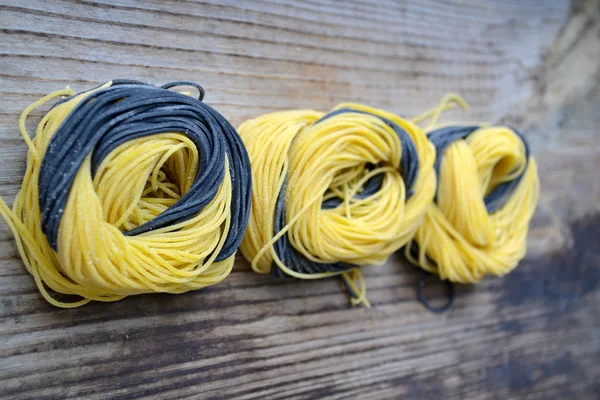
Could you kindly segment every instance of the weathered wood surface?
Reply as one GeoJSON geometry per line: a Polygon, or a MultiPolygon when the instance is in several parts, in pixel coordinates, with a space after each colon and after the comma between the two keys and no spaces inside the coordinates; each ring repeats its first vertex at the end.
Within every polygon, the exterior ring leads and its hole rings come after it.
{"type": "Polygon", "coordinates": [[[308,107],[326,110],[343,100],[364,102],[410,116],[432,106],[448,91],[460,92],[473,106],[462,118],[509,121],[527,131],[540,165],[542,197],[529,239],[529,255],[516,271],[504,279],[489,279],[475,287],[460,287],[454,309],[445,315],[430,315],[415,299],[415,284],[420,274],[397,256],[382,267],[365,269],[372,309],[351,308],[336,281],[282,282],[253,274],[241,258],[230,277],[220,286],[179,296],[153,295],[135,297],[111,304],[91,304],[76,310],[58,310],[43,301],[22,265],[6,224],[0,223],[0,396],[6,398],[183,398],[461,398],[597,398],[600,394],[600,289],[600,180],[596,174],[600,164],[600,55],[599,2],[467,0],[459,2],[428,0],[415,2],[308,0],[219,2],[103,0],[62,1],[2,0],[0,7],[0,195],[12,202],[24,170],[25,147],[17,130],[18,115],[24,107],[45,94],[68,84],[78,91],[119,76],[158,83],[181,79],[199,81],[207,90],[206,100],[237,124],[249,117],[279,109],[308,107]]]}

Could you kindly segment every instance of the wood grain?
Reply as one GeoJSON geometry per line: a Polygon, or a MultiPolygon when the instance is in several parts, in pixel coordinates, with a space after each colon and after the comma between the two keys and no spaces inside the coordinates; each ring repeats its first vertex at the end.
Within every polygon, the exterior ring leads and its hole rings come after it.
{"type": "Polygon", "coordinates": [[[600,165],[600,45],[599,2],[467,0],[456,2],[429,0],[414,2],[352,0],[218,1],[3,0],[0,6],[0,195],[10,202],[18,190],[24,169],[25,146],[18,134],[18,114],[40,96],[68,85],[79,91],[113,78],[134,78],[157,84],[175,80],[195,80],[207,89],[206,101],[236,124],[262,113],[291,107],[326,110],[343,101],[359,101],[411,116],[433,106],[446,92],[461,92],[473,107],[465,114],[453,114],[454,118],[511,122],[527,131],[540,167],[542,198],[529,235],[529,257],[506,279],[488,279],[478,286],[460,286],[453,311],[443,315],[429,314],[415,299],[415,285],[421,274],[397,255],[382,267],[365,269],[372,309],[351,308],[336,280],[312,282],[275,281],[252,273],[240,257],[231,276],[219,286],[183,295],[144,295],[109,304],[91,304],[76,310],[57,310],[42,300],[20,260],[7,225],[0,223],[0,398],[298,398],[474,398],[481,399],[536,398],[598,398],[600,369],[600,250],[600,182],[596,172],[600,165]]]}

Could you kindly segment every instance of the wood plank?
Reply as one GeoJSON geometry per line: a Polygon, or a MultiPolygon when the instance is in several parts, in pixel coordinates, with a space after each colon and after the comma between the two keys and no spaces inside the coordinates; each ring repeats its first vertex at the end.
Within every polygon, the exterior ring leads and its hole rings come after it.
{"type": "Polygon", "coordinates": [[[540,398],[597,398],[600,388],[596,378],[600,375],[600,252],[596,243],[600,233],[600,138],[598,134],[600,97],[599,8],[594,0],[534,2],[484,0],[407,2],[355,0],[216,1],[136,0],[4,0],[0,8],[0,195],[11,202],[18,190],[25,165],[25,148],[18,131],[18,117],[23,108],[47,93],[69,85],[79,91],[116,77],[134,78],[157,84],[180,79],[197,81],[207,89],[206,100],[237,125],[248,118],[279,109],[308,108],[326,110],[343,101],[363,102],[409,116],[434,106],[446,92],[461,92],[473,106],[467,113],[451,115],[455,118],[506,122],[524,128],[540,165],[542,195],[528,240],[528,258],[505,279],[487,279],[478,286],[459,286],[455,305],[449,313],[437,316],[428,312],[415,300],[415,287],[422,274],[397,254],[382,267],[364,268],[372,309],[352,308],[335,280],[311,282],[278,281],[254,274],[240,256],[231,275],[220,285],[184,295],[143,295],[108,304],[91,304],[75,310],[59,310],[44,302],[22,264],[7,226],[0,223],[0,398],[15,399],[38,398],[330,398],[540,398]]]}

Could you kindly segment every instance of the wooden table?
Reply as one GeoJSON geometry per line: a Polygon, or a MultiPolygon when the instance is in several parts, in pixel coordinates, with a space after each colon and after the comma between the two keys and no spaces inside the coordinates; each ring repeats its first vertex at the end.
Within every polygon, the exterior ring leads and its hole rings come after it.
{"type": "Polygon", "coordinates": [[[598,399],[600,370],[600,178],[600,87],[599,2],[580,1],[571,9],[567,1],[424,0],[419,2],[307,0],[220,2],[103,0],[62,1],[3,0],[0,9],[0,195],[11,203],[20,185],[25,163],[25,145],[18,132],[18,113],[43,95],[68,85],[80,91],[113,78],[133,78],[157,84],[175,80],[194,80],[207,88],[206,100],[237,125],[245,119],[278,109],[307,108],[326,110],[343,101],[363,102],[411,117],[433,106],[449,91],[461,93],[472,106],[469,112],[451,114],[451,118],[508,122],[526,131],[540,166],[542,198],[530,232],[528,257],[506,279],[487,279],[478,286],[459,286],[454,309],[443,315],[430,314],[415,299],[415,286],[421,274],[398,255],[382,267],[364,268],[372,309],[352,308],[336,280],[312,282],[278,281],[254,274],[240,257],[231,276],[221,285],[185,295],[145,295],[109,304],[91,304],[75,310],[56,309],[44,302],[22,264],[6,224],[0,223],[0,284],[1,288],[0,395],[5,398],[184,398],[459,398],[539,398],[598,399]]]}

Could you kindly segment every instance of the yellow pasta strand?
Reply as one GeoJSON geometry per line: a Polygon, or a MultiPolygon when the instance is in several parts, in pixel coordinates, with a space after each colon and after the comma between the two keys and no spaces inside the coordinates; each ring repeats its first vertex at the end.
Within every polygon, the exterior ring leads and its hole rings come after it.
{"type": "Polygon", "coordinates": [[[238,129],[249,154],[253,179],[253,194],[250,221],[240,249],[257,273],[270,273],[278,277],[289,276],[302,279],[318,279],[343,274],[344,282],[353,297],[352,302],[368,305],[363,278],[357,268],[361,266],[382,264],[414,235],[435,192],[435,177],[433,169],[435,149],[418,126],[391,113],[357,104],[341,104],[328,114],[310,110],[295,110],[269,114],[244,122],[238,129]],[[417,174],[408,195],[405,180],[408,172],[399,167],[404,156],[417,174]],[[410,142],[415,154],[403,154],[402,141],[410,142]]]}
{"type": "MultiPolygon", "coordinates": [[[[437,157],[441,159],[436,201],[428,207],[423,221],[406,249],[407,257],[427,271],[438,274],[440,278],[462,283],[476,283],[487,275],[503,276],[513,270],[526,253],[526,240],[530,221],[535,211],[539,194],[539,183],[536,164],[533,156],[527,155],[526,143],[517,132],[508,127],[477,124],[466,137],[453,141],[442,152],[438,151],[437,157]],[[500,185],[514,181],[518,184],[506,202],[496,210],[489,211],[491,201],[485,202],[500,185]]],[[[458,105],[466,109],[466,102],[459,96],[452,94],[444,98],[439,107],[412,120],[419,123],[431,118],[427,130],[430,137],[440,138],[442,130],[457,132],[454,125],[439,125],[438,120],[442,112],[458,105]]]]}

